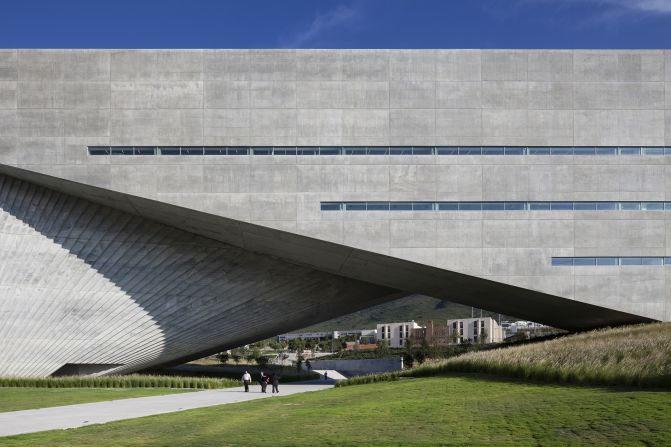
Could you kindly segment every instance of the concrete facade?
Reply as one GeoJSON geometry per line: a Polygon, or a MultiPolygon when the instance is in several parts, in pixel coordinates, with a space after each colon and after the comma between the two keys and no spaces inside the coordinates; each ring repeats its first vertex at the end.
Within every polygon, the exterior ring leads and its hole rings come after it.
{"type": "MultiPolygon", "coordinates": [[[[638,321],[671,320],[671,268],[663,266],[552,267],[552,256],[671,256],[668,212],[636,211],[322,212],[321,201],[671,201],[671,156],[404,156],[91,156],[86,146],[435,146],[671,146],[671,51],[296,50],[0,50],[0,172],[20,182],[153,222],[238,249],[325,274],[334,281],[356,281],[371,299],[406,293],[421,293],[571,329],[638,321]]],[[[20,317],[24,295],[49,300],[59,277],[33,291],[21,288],[23,275],[41,271],[41,254],[3,265],[0,281],[3,325],[20,317]]],[[[324,299],[333,301],[333,310],[286,322],[274,335],[354,309],[336,304],[346,296],[330,289],[324,299]]],[[[58,249],[80,260],[74,248],[37,230],[44,244],[36,253],[58,249]]],[[[21,254],[10,230],[0,233],[0,250],[21,254]]],[[[253,338],[249,336],[214,339],[202,352],[253,338]]],[[[1,207],[5,215],[19,205],[16,185],[1,207]]],[[[49,210],[45,200],[32,202],[33,220],[49,210]]],[[[140,365],[137,361],[111,358],[97,363],[140,365]]],[[[115,279],[95,287],[119,287],[115,279]]],[[[31,226],[26,215],[13,224],[31,226]]],[[[97,267],[85,261],[80,274],[97,267]]],[[[64,213],[74,218],[81,213],[74,208],[64,213]]],[[[0,369],[11,362],[0,356],[0,369]]],[[[63,364],[84,362],[63,358],[63,364]]],[[[141,299],[129,298],[142,309],[141,299]]],[[[235,292],[224,299],[238,300],[235,292]]]]}

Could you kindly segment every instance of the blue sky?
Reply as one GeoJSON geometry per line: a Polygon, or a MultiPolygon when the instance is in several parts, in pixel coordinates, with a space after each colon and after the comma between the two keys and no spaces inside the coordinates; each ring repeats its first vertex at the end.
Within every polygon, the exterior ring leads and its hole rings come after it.
{"type": "Polygon", "coordinates": [[[0,12],[0,47],[11,48],[389,48],[671,48],[671,0],[332,0],[105,0],[4,0],[0,12]]]}

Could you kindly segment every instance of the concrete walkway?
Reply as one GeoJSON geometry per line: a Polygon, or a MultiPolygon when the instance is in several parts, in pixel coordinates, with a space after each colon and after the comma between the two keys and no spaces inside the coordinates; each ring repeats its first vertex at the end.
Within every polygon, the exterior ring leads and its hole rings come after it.
{"type": "MultiPolygon", "coordinates": [[[[261,393],[258,385],[252,385],[250,392],[245,394],[243,387],[217,390],[210,390],[168,395],[125,399],[93,403],[53,407],[39,409],[0,413],[0,436],[6,436],[58,429],[74,428],[96,424],[205,407],[272,397],[270,385],[266,394],[261,393]]],[[[312,382],[297,384],[279,384],[280,396],[327,389],[332,388],[333,384],[312,382]]]]}

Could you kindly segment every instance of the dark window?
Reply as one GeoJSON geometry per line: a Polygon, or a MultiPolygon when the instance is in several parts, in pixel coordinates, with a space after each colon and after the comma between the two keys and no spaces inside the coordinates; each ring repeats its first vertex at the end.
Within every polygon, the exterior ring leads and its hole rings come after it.
{"type": "Polygon", "coordinates": [[[390,209],[389,202],[368,202],[367,205],[367,210],[372,211],[384,210],[388,210],[390,209]]]}
{"type": "Polygon", "coordinates": [[[526,151],[525,152],[525,148],[521,147],[505,147],[505,155],[524,155],[526,151]]]}
{"type": "Polygon", "coordinates": [[[458,155],[459,153],[459,148],[457,147],[438,147],[437,146],[436,151],[438,155],[458,155]]]}
{"type": "Polygon", "coordinates": [[[654,211],[663,211],[664,209],[664,203],[662,202],[644,202],[641,204],[643,210],[654,211]]]}
{"type": "Polygon", "coordinates": [[[248,155],[249,153],[249,149],[240,147],[238,148],[228,148],[227,153],[227,155],[248,155]]]}
{"type": "Polygon", "coordinates": [[[504,210],[505,208],[504,203],[502,202],[485,202],[483,203],[482,204],[482,210],[504,210]]]}
{"type": "Polygon", "coordinates": [[[572,155],[573,153],[573,148],[571,147],[552,147],[551,150],[551,154],[554,155],[572,155]]]}
{"type": "Polygon", "coordinates": [[[368,147],[367,150],[367,154],[370,155],[388,155],[389,151],[390,150],[386,147],[368,147]]]}
{"type": "Polygon", "coordinates": [[[318,155],[319,153],[319,148],[317,147],[304,147],[302,148],[297,148],[297,155],[318,155]]]}
{"type": "Polygon", "coordinates": [[[593,147],[575,147],[574,150],[574,155],[595,155],[595,148],[593,147]]]}
{"type": "Polygon", "coordinates": [[[573,203],[571,202],[555,202],[551,203],[551,210],[573,210],[573,203]]]}
{"type": "Polygon", "coordinates": [[[620,264],[629,266],[630,265],[641,265],[642,261],[640,257],[624,257],[620,258],[620,264]]]}
{"type": "Polygon", "coordinates": [[[505,210],[513,210],[517,211],[521,210],[525,210],[525,203],[523,202],[506,202],[505,205],[505,210]]]}
{"type": "Polygon", "coordinates": [[[617,210],[620,208],[619,207],[618,203],[609,202],[597,202],[596,207],[597,205],[597,210],[617,210]]]}
{"type": "Polygon", "coordinates": [[[152,147],[150,148],[140,148],[136,147],[134,150],[134,154],[137,155],[155,155],[156,153],[156,149],[152,147]]]}
{"type": "Polygon", "coordinates": [[[482,147],[459,147],[459,155],[481,155],[482,151],[482,147]]]}
{"type": "Polygon", "coordinates": [[[321,205],[321,211],[340,211],[342,205],[338,202],[322,202],[321,205]]]}
{"type": "Polygon", "coordinates": [[[532,211],[546,211],[550,209],[550,202],[530,202],[529,205],[529,209],[532,211]]]}
{"type": "Polygon", "coordinates": [[[663,258],[661,257],[643,257],[641,260],[641,264],[644,265],[663,265],[663,258]]]}
{"type": "Polygon", "coordinates": [[[549,147],[529,147],[528,150],[528,154],[531,155],[550,155],[550,151],[551,152],[549,147]]]}
{"type": "Polygon", "coordinates": [[[640,155],[641,151],[640,152],[641,147],[621,147],[620,146],[619,151],[621,155],[640,155]]]}
{"type": "Polygon", "coordinates": [[[433,203],[431,202],[413,202],[413,210],[424,211],[428,211],[433,209],[433,203]]]}
{"type": "Polygon", "coordinates": [[[253,155],[272,155],[272,148],[270,147],[255,147],[257,148],[253,148],[253,155]]]}
{"type": "Polygon", "coordinates": [[[671,265],[671,257],[665,257],[664,260],[664,264],[667,265],[671,265]]]}
{"type": "Polygon", "coordinates": [[[555,266],[572,266],[573,264],[573,258],[552,258],[552,265],[555,266]]]}
{"type": "Polygon", "coordinates": [[[181,150],[181,155],[203,155],[204,151],[203,152],[203,148],[186,148],[182,147],[181,150]]]}
{"type": "Polygon", "coordinates": [[[595,150],[595,154],[598,155],[617,155],[618,151],[616,147],[596,147],[595,150]]]}
{"type": "Polygon", "coordinates": [[[297,153],[297,149],[292,147],[274,147],[273,150],[273,155],[277,155],[276,156],[280,155],[295,156],[297,153]]]}
{"type": "Polygon", "coordinates": [[[620,209],[623,210],[629,211],[630,210],[640,210],[641,206],[640,202],[621,202],[620,205],[620,209]]]}
{"type": "Polygon", "coordinates": [[[645,155],[664,155],[664,148],[662,147],[644,147],[646,148],[642,148],[642,153],[645,155]]]}
{"type": "Polygon", "coordinates": [[[160,155],[180,155],[180,148],[178,147],[160,147],[159,150],[160,155]]]}
{"type": "Polygon", "coordinates": [[[366,209],[366,203],[364,202],[347,202],[349,203],[345,203],[345,210],[350,211],[365,211],[366,209]]]}
{"type": "Polygon", "coordinates": [[[340,155],[341,153],[341,148],[339,147],[320,147],[320,155],[340,155]]]}
{"type": "Polygon", "coordinates": [[[364,147],[344,147],[343,150],[345,155],[366,155],[366,148],[364,147]]]}
{"type": "Polygon", "coordinates": [[[223,148],[213,148],[209,147],[211,148],[204,148],[204,155],[226,155],[227,153],[227,149],[223,148]]]}
{"type": "Polygon", "coordinates": [[[574,210],[580,211],[591,210],[596,210],[598,205],[594,202],[575,202],[574,205],[574,210]]]}
{"type": "Polygon", "coordinates": [[[390,202],[390,210],[395,211],[403,211],[412,210],[413,206],[412,202],[390,202]]]}
{"type": "Polygon", "coordinates": [[[110,148],[108,147],[89,147],[88,152],[89,150],[89,155],[109,155],[110,153],[110,148]]]}
{"type": "Polygon", "coordinates": [[[482,155],[504,155],[504,147],[482,147],[482,155]]]}
{"type": "Polygon", "coordinates": [[[601,266],[614,266],[619,264],[619,259],[615,257],[599,257],[601,258],[596,258],[596,265],[601,266]]]}
{"type": "Polygon", "coordinates": [[[574,258],[574,265],[577,266],[592,266],[596,265],[596,259],[594,258],[582,257],[584,258],[574,258]]]}
{"type": "Polygon", "coordinates": [[[438,210],[445,211],[451,211],[458,210],[459,206],[458,202],[439,202],[438,205],[438,210]]]}
{"type": "Polygon", "coordinates": [[[459,205],[459,210],[470,211],[480,211],[482,208],[482,204],[479,202],[460,202],[459,205]]]}
{"type": "Polygon", "coordinates": [[[432,155],[433,153],[433,148],[431,147],[413,147],[413,155],[432,155]]]}
{"type": "Polygon", "coordinates": [[[390,147],[389,150],[390,155],[412,155],[412,147],[390,147]]]}
{"type": "Polygon", "coordinates": [[[133,155],[134,151],[134,147],[113,147],[111,150],[111,154],[114,155],[133,155]]]}

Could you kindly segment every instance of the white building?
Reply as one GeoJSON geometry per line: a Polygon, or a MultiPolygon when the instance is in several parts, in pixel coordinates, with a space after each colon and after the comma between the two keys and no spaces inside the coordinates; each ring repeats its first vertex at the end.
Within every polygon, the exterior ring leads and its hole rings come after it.
{"type": "Polygon", "coordinates": [[[503,341],[503,336],[501,326],[493,319],[489,317],[483,317],[479,318],[472,318],[448,320],[448,326],[450,329],[450,334],[458,333],[457,343],[471,342],[474,343],[480,342],[487,343],[497,343],[503,341]]]}
{"type": "Polygon", "coordinates": [[[377,325],[376,340],[379,341],[386,341],[389,347],[396,348],[404,347],[406,339],[411,335],[413,329],[417,329],[422,327],[412,321],[408,322],[386,323],[377,325]]]}

